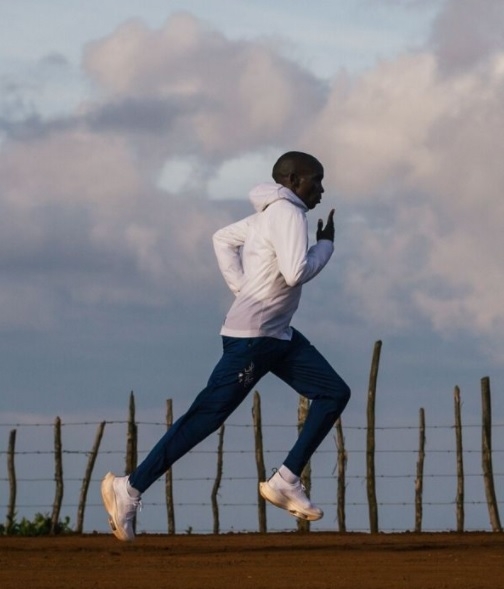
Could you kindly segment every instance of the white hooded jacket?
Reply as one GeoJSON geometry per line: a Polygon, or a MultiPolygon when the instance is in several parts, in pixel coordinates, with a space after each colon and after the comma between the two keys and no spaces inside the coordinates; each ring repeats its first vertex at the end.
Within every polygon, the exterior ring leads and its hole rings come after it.
{"type": "Polygon", "coordinates": [[[280,184],[264,183],[254,188],[249,195],[254,207],[257,212],[216,232],[213,237],[214,247],[220,269],[229,287],[236,297],[227,315],[220,334],[233,337],[255,337],[266,336],[289,340],[292,336],[290,321],[299,304],[302,285],[317,275],[328,262],[333,252],[333,243],[329,240],[319,240],[313,247],[308,247],[307,207],[293,192],[280,184]]]}

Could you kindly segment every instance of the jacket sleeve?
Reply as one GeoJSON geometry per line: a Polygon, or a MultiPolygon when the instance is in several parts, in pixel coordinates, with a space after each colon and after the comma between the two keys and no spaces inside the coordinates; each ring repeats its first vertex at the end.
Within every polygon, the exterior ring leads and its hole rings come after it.
{"type": "Polygon", "coordinates": [[[213,236],[213,244],[219,268],[227,284],[232,292],[236,295],[240,290],[244,275],[241,256],[241,249],[245,240],[252,215],[217,231],[213,236]]]}
{"type": "Polygon", "coordinates": [[[334,248],[332,241],[328,240],[320,240],[308,249],[308,228],[305,214],[300,208],[294,205],[287,204],[286,206],[276,208],[271,220],[271,238],[274,245],[280,271],[289,286],[296,286],[306,283],[316,276],[325,266],[332,255],[334,248]]]}

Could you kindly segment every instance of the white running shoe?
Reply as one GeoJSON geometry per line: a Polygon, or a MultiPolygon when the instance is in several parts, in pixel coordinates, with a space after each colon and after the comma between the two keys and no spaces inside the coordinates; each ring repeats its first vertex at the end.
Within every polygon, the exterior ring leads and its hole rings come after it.
{"type": "Polygon", "coordinates": [[[318,507],[314,505],[306,495],[305,488],[299,480],[297,483],[291,484],[284,480],[278,471],[267,481],[259,483],[259,489],[262,497],[274,505],[290,512],[294,517],[311,521],[316,521],[323,517],[323,511],[318,507]]]}
{"type": "Polygon", "coordinates": [[[101,493],[103,502],[106,510],[109,515],[108,521],[114,534],[119,540],[126,541],[130,541],[134,540],[135,536],[133,524],[137,510],[141,505],[140,497],[132,497],[128,491],[128,476],[118,477],[110,472],[105,475],[101,485],[101,493]]]}

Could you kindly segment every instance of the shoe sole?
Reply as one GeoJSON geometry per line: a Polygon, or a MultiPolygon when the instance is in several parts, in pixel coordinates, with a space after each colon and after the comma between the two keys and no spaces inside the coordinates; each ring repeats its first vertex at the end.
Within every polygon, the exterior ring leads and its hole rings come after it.
{"type": "Polygon", "coordinates": [[[319,514],[315,514],[304,511],[300,511],[293,502],[280,493],[271,488],[267,481],[259,484],[259,490],[262,497],[274,505],[289,512],[293,516],[299,519],[310,521],[317,521],[323,517],[323,511],[319,514]]]}
{"type": "Polygon", "coordinates": [[[122,541],[131,541],[133,538],[128,537],[120,526],[118,526],[116,522],[117,512],[117,508],[114,488],[113,487],[113,482],[116,477],[110,472],[105,475],[105,476],[101,484],[101,494],[103,503],[108,515],[108,520],[111,530],[115,537],[122,541]]]}

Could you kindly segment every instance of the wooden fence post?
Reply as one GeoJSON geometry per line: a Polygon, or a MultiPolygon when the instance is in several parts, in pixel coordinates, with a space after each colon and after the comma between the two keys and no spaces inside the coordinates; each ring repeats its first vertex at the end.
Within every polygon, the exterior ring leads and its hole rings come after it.
{"type": "Polygon", "coordinates": [[[59,518],[63,496],[63,491],[64,487],[63,478],[62,452],[61,429],[61,421],[59,417],[57,417],[55,422],[54,433],[54,445],[55,467],[55,476],[56,488],[51,520],[50,534],[55,535],[58,530],[59,518]]]}
{"type": "Polygon", "coordinates": [[[456,498],[456,518],[457,532],[464,532],[464,478],[463,455],[462,430],[461,409],[460,390],[458,386],[455,386],[454,393],[455,428],[456,444],[457,487],[456,498]]]}
{"type": "Polygon", "coordinates": [[[7,458],[7,464],[9,483],[9,500],[6,521],[6,531],[9,535],[13,530],[15,515],[15,511],[17,487],[15,468],[15,455],[16,429],[10,431],[7,458]]]}
{"type": "Polygon", "coordinates": [[[342,426],[341,417],[336,421],[337,443],[338,454],[337,465],[338,472],[337,493],[337,514],[339,530],[341,532],[346,532],[345,501],[345,494],[346,488],[345,475],[347,460],[347,455],[345,447],[345,443],[342,426]]]}
{"type": "Polygon", "coordinates": [[[422,407],[419,414],[419,448],[417,464],[417,468],[415,486],[415,532],[421,532],[422,528],[422,505],[423,483],[423,473],[425,454],[425,413],[422,407]]]}
{"type": "Polygon", "coordinates": [[[219,534],[220,529],[219,516],[219,511],[217,499],[218,491],[220,487],[222,477],[223,465],[223,445],[225,426],[223,423],[219,430],[219,438],[217,456],[217,471],[211,495],[212,510],[214,523],[213,526],[213,534],[219,534]]]}
{"type": "Polygon", "coordinates": [[[126,455],[125,474],[128,475],[135,470],[137,463],[137,438],[138,430],[135,419],[135,400],[133,391],[131,391],[129,399],[129,412],[127,430],[127,442],[126,455]]]}
{"type": "MultiPolygon", "coordinates": [[[[262,426],[261,405],[261,401],[259,392],[255,390],[253,398],[253,405],[252,409],[255,449],[255,457],[258,479],[258,483],[262,482],[266,480],[266,475],[263,449],[262,426]]],[[[258,508],[258,513],[259,533],[267,533],[266,502],[260,494],[258,484],[257,486],[258,508]]]]}
{"type": "MultiPolygon", "coordinates": [[[[165,478],[165,491],[167,511],[168,527],[168,534],[176,534],[175,521],[174,499],[173,494],[173,472],[171,466],[166,473],[165,478]]],[[[166,421],[167,429],[169,430],[173,424],[173,406],[172,399],[167,399],[166,404],[166,421]]]]}
{"type": "Polygon", "coordinates": [[[77,515],[76,531],[79,533],[83,533],[83,526],[85,507],[87,496],[89,486],[94,466],[103,434],[106,422],[102,421],[98,426],[93,446],[89,456],[87,465],[81,489],[77,515]]]}
{"type": "MultiPolygon", "coordinates": [[[[126,451],[125,464],[125,475],[128,475],[134,471],[137,465],[137,444],[138,430],[135,418],[135,401],[134,392],[131,390],[129,400],[127,431],[126,451]]],[[[134,533],[136,531],[136,513],[132,521],[134,533]]]]}
{"type": "MultiPolygon", "coordinates": [[[[300,433],[304,425],[309,410],[310,404],[309,400],[305,397],[301,396],[299,397],[298,412],[298,434],[300,433]]],[[[301,474],[301,483],[305,486],[307,498],[311,496],[311,462],[309,461],[304,468],[301,474]]],[[[297,519],[297,528],[299,532],[310,532],[310,521],[298,518],[297,519]]]]}
{"type": "Polygon", "coordinates": [[[485,489],[491,526],[494,532],[502,532],[494,484],[492,461],[492,431],[490,383],[489,377],[485,377],[481,379],[482,407],[482,466],[484,478],[485,489]]]}
{"type": "Polygon", "coordinates": [[[371,367],[369,380],[367,410],[367,444],[366,457],[367,467],[366,474],[368,503],[369,509],[370,533],[378,533],[378,511],[376,494],[375,471],[375,410],[376,388],[381,349],[382,342],[379,340],[375,342],[371,367]]]}

